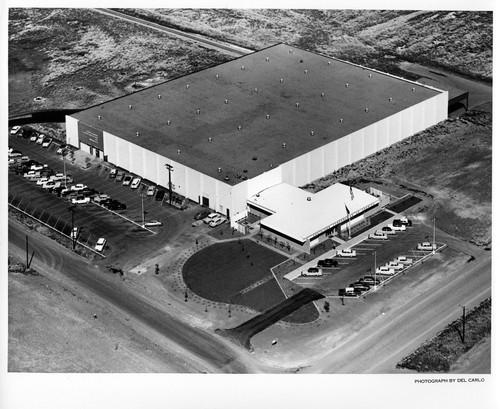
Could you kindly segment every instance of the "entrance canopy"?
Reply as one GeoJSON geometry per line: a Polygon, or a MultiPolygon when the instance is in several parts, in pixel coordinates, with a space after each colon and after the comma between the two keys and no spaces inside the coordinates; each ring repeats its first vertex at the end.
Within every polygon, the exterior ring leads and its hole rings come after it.
{"type": "Polygon", "coordinates": [[[261,226],[280,233],[301,242],[308,240],[337,225],[344,223],[378,204],[379,199],[359,189],[339,183],[333,185],[317,193],[312,193],[285,183],[282,183],[264,190],[247,200],[248,204],[256,208],[272,214],[261,221],[261,226]]]}

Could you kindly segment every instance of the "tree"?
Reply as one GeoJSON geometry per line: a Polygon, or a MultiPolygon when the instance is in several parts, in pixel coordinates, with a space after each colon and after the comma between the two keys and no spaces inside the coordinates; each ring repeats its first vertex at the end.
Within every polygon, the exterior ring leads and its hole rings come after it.
{"type": "Polygon", "coordinates": [[[328,301],[325,301],[324,304],[324,309],[327,313],[328,311],[329,313],[330,305],[328,301]]]}

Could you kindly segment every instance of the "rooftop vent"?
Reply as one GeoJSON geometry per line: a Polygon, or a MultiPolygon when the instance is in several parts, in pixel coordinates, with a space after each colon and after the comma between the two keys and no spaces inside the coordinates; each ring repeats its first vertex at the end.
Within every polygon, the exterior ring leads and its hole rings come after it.
{"type": "Polygon", "coordinates": [[[307,199],[307,201],[311,201],[311,197],[308,196],[307,199]]]}
{"type": "Polygon", "coordinates": [[[297,102],[296,105],[297,108],[301,105],[297,102]]]}
{"type": "Polygon", "coordinates": [[[307,69],[303,71],[305,72],[303,73],[308,74],[308,70],[307,69]]]}
{"type": "Polygon", "coordinates": [[[369,110],[366,106],[365,111],[367,114],[369,111],[369,110]]]}
{"type": "Polygon", "coordinates": [[[212,142],[212,137],[209,137],[208,140],[208,142],[212,142]]]}
{"type": "Polygon", "coordinates": [[[329,67],[331,64],[331,62],[329,60],[328,63],[329,67]]]}
{"type": "Polygon", "coordinates": [[[242,130],[242,126],[238,126],[238,130],[241,131],[242,130]]]}
{"type": "Polygon", "coordinates": [[[314,136],[314,131],[311,130],[310,133],[311,136],[314,136]]]}
{"type": "Polygon", "coordinates": [[[197,109],[196,111],[196,115],[197,113],[199,116],[200,112],[200,109],[197,109]]]}
{"type": "Polygon", "coordinates": [[[393,100],[392,96],[391,98],[390,96],[389,101],[392,102],[393,100]]]}
{"type": "Polygon", "coordinates": [[[132,105],[129,105],[129,110],[133,109],[132,108],[132,105]]]}
{"type": "Polygon", "coordinates": [[[268,166],[271,168],[273,168],[273,164],[272,163],[268,166]]]}
{"type": "Polygon", "coordinates": [[[284,83],[282,82],[284,81],[282,77],[280,80],[280,83],[284,83]]]}
{"type": "Polygon", "coordinates": [[[241,67],[241,70],[245,70],[245,66],[243,64],[241,67]]]}
{"type": "Polygon", "coordinates": [[[255,88],[254,91],[256,93],[258,93],[258,88],[255,88]]]}
{"type": "Polygon", "coordinates": [[[158,99],[161,99],[161,94],[158,94],[158,99]]]}
{"type": "Polygon", "coordinates": [[[103,118],[101,117],[103,116],[99,115],[96,117],[100,120],[103,118]]]}
{"type": "Polygon", "coordinates": [[[323,93],[321,93],[321,97],[324,98],[325,98],[325,94],[323,93]]]}
{"type": "Polygon", "coordinates": [[[178,156],[179,155],[181,154],[181,150],[179,148],[177,151],[178,156]]]}
{"type": "Polygon", "coordinates": [[[225,99],[224,103],[227,104],[228,104],[228,99],[225,99]]]}
{"type": "Polygon", "coordinates": [[[287,144],[286,146],[286,143],[282,143],[282,148],[286,148],[287,144]]]}
{"type": "Polygon", "coordinates": [[[230,179],[229,176],[226,175],[224,179],[227,181],[231,180],[230,179]]]}
{"type": "Polygon", "coordinates": [[[343,119],[342,118],[338,121],[342,124],[343,123],[343,119]]]}
{"type": "Polygon", "coordinates": [[[136,132],[136,136],[139,137],[140,135],[140,133],[138,132],[136,132]]]}
{"type": "Polygon", "coordinates": [[[222,172],[222,168],[220,167],[218,167],[218,171],[217,169],[218,173],[220,173],[222,172]]]}
{"type": "Polygon", "coordinates": [[[266,57],[266,61],[268,62],[269,61],[269,57],[266,57]]]}
{"type": "Polygon", "coordinates": [[[293,49],[289,49],[289,53],[293,53],[293,49]]]}
{"type": "Polygon", "coordinates": [[[349,86],[348,82],[347,84],[346,82],[345,87],[348,88],[349,86]]]}
{"type": "Polygon", "coordinates": [[[255,156],[251,158],[253,159],[252,160],[256,161],[257,159],[257,157],[255,156]]]}
{"type": "Polygon", "coordinates": [[[171,123],[171,121],[169,120],[167,120],[167,125],[170,125],[171,123]]]}
{"type": "Polygon", "coordinates": [[[189,89],[189,84],[186,84],[186,89],[189,89]]]}
{"type": "Polygon", "coordinates": [[[215,75],[216,79],[219,79],[219,75],[217,74],[215,75]]]}
{"type": "Polygon", "coordinates": [[[268,114],[266,114],[266,119],[270,119],[270,115],[268,114]]]}
{"type": "Polygon", "coordinates": [[[372,74],[371,73],[367,76],[370,78],[372,78],[372,74]]]}
{"type": "Polygon", "coordinates": [[[412,92],[416,91],[415,90],[414,86],[412,89],[412,92]]]}
{"type": "Polygon", "coordinates": [[[249,171],[247,169],[243,169],[243,173],[247,173],[249,171]]]}

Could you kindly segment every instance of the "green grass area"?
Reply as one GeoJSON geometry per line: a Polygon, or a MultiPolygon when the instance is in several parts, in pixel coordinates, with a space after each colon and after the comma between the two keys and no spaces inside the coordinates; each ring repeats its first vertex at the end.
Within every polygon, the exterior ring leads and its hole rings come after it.
{"type": "Polygon", "coordinates": [[[491,335],[491,297],[481,303],[478,307],[466,314],[465,325],[465,337],[462,327],[462,318],[455,321],[435,337],[422,345],[417,350],[397,364],[397,368],[402,368],[414,370],[418,372],[448,372],[453,364],[464,354],[487,337],[491,335]],[[463,336],[464,342],[461,341],[463,336]]]}

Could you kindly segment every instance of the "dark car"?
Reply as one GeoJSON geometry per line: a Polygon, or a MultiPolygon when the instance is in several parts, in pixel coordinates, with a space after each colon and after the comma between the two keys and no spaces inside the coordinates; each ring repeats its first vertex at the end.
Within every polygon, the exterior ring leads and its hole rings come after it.
{"type": "Polygon", "coordinates": [[[89,188],[85,188],[80,191],[80,193],[81,195],[87,197],[93,196],[98,193],[95,189],[89,188]]]}
{"type": "Polygon", "coordinates": [[[370,288],[371,287],[363,283],[358,281],[358,282],[353,283],[349,285],[349,287],[353,287],[355,289],[359,289],[362,291],[368,291],[370,288]]]}
{"type": "Polygon", "coordinates": [[[111,210],[124,210],[126,209],[126,205],[125,204],[118,201],[111,201],[106,207],[111,210]]]}
{"type": "Polygon", "coordinates": [[[165,190],[158,189],[155,196],[155,200],[158,201],[162,201],[165,195],[165,190]]]}
{"type": "Polygon", "coordinates": [[[194,215],[194,219],[196,220],[200,220],[206,218],[210,213],[211,215],[211,211],[207,210],[203,210],[198,212],[194,215]]]}
{"type": "Polygon", "coordinates": [[[362,278],[364,279],[359,280],[359,284],[360,283],[372,286],[380,284],[380,280],[375,278],[371,276],[366,276],[362,278]]]}
{"type": "Polygon", "coordinates": [[[328,259],[319,260],[317,264],[319,268],[320,267],[329,268],[334,268],[338,267],[338,261],[330,258],[326,258],[328,259]]]}
{"type": "Polygon", "coordinates": [[[121,182],[123,180],[124,176],[124,172],[119,171],[116,175],[116,179],[114,179],[118,182],[121,182]]]}

